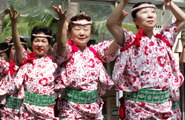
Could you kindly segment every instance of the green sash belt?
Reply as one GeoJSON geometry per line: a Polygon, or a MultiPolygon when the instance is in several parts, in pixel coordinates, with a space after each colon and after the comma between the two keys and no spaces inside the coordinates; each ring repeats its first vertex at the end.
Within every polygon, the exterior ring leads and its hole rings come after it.
{"type": "Polygon", "coordinates": [[[55,104],[55,94],[51,95],[42,95],[36,94],[26,91],[25,92],[24,102],[29,104],[43,107],[54,106],[55,104]]]}
{"type": "Polygon", "coordinates": [[[84,104],[90,104],[97,101],[99,96],[98,95],[98,90],[90,92],[84,92],[76,90],[70,89],[71,88],[67,88],[65,89],[65,93],[62,97],[61,95],[61,98],[75,103],[84,104]]]}
{"type": "Polygon", "coordinates": [[[179,104],[176,102],[172,104],[172,110],[173,110],[179,107],[179,104]]]}
{"type": "Polygon", "coordinates": [[[12,98],[14,97],[8,97],[6,102],[5,107],[11,108],[14,109],[19,109],[22,101],[22,99],[12,98]]]}
{"type": "Polygon", "coordinates": [[[157,104],[161,104],[166,102],[169,101],[169,89],[161,91],[152,90],[144,89],[139,90],[141,91],[131,92],[127,92],[125,96],[125,99],[128,99],[134,101],[144,102],[157,104]]]}

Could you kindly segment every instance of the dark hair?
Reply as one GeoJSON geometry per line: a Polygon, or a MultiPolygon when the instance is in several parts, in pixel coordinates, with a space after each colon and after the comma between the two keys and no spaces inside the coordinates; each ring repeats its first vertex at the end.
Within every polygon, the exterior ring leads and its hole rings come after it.
{"type": "MultiPolygon", "coordinates": [[[[86,19],[87,21],[91,21],[91,19],[87,14],[83,13],[76,15],[71,18],[70,19],[68,23],[68,32],[71,32],[72,27],[73,23],[70,21],[74,21],[86,19]]],[[[93,26],[91,26],[91,34],[93,31],[93,26]]]]}
{"type": "MultiPolygon", "coordinates": [[[[132,9],[139,6],[143,4],[153,4],[150,2],[138,2],[138,3],[134,5],[132,9]]],[[[138,10],[133,11],[131,15],[132,17],[133,18],[137,18],[137,14],[136,16],[137,12],[141,9],[136,9],[138,10]]],[[[135,26],[139,29],[137,25],[135,26]]]]}
{"type": "MultiPolygon", "coordinates": [[[[132,7],[134,8],[139,6],[143,4],[153,4],[150,2],[140,2],[136,4],[132,7]]],[[[133,11],[132,13],[132,17],[135,18],[137,17],[136,14],[139,10],[140,9],[133,11]]]]}
{"type": "Polygon", "coordinates": [[[9,46],[8,46],[8,43],[3,42],[3,43],[0,43],[0,51],[3,51],[3,50],[7,49],[6,51],[4,51],[9,58],[9,46]],[[8,49],[7,49],[8,48],[8,49]]]}
{"type": "MultiPolygon", "coordinates": [[[[50,28],[46,27],[41,27],[35,26],[37,27],[34,27],[31,33],[31,42],[32,45],[34,38],[35,40],[35,36],[32,35],[33,34],[37,34],[42,32],[46,34],[44,35],[48,35],[52,36],[52,30],[50,28]]],[[[48,43],[51,44],[52,40],[52,38],[47,37],[48,43]]]]}
{"type": "MultiPolygon", "coordinates": [[[[22,44],[25,50],[27,50],[27,43],[24,39],[20,37],[20,39],[21,43],[25,43],[26,44],[22,44]]],[[[9,45],[9,48],[7,52],[8,52],[8,58],[9,56],[12,45],[9,45]]],[[[13,43],[13,39],[10,39],[12,40],[8,43],[13,43]]]]}

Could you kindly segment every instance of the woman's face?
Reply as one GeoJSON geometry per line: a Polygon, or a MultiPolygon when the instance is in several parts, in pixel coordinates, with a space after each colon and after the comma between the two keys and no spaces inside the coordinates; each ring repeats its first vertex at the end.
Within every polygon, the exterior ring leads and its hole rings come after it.
{"type": "MultiPolygon", "coordinates": [[[[155,26],[156,26],[157,22],[157,16],[155,8],[150,7],[146,8],[148,7],[144,8],[143,8],[139,10],[136,14],[137,17],[135,18],[133,18],[133,22],[140,28],[138,29],[146,30],[144,29],[149,30],[151,29],[152,31],[155,26]]],[[[140,6],[145,5],[149,5],[147,4],[143,4],[140,6]]]]}
{"type": "Polygon", "coordinates": [[[7,63],[9,60],[7,54],[5,52],[1,52],[3,53],[0,53],[0,60],[5,60],[7,63]]]}
{"type": "MultiPolygon", "coordinates": [[[[88,42],[89,42],[91,34],[91,25],[73,25],[70,34],[69,32],[71,39],[71,41],[72,39],[74,43],[80,48],[86,47],[88,42]]],[[[81,19],[83,20],[76,20],[79,22],[84,23],[89,22],[85,19],[81,19]]]]}
{"type": "MultiPolygon", "coordinates": [[[[50,49],[50,45],[47,39],[48,38],[42,37],[35,37],[33,41],[32,46],[33,51],[35,54],[36,55],[39,57],[42,57],[47,54],[48,50],[50,49]]],[[[42,35],[45,35],[43,32],[38,34],[42,35]]]]}

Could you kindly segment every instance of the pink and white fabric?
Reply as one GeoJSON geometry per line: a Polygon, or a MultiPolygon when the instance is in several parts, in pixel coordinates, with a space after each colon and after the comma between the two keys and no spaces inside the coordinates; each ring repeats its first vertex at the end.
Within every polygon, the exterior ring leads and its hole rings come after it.
{"type": "MultiPolygon", "coordinates": [[[[1,84],[9,80],[6,80],[14,77],[14,75],[11,75],[10,72],[7,71],[11,70],[9,68],[9,63],[3,60],[0,60],[0,74],[1,72],[0,76],[1,74],[0,78],[0,82],[1,84]]],[[[6,95],[3,96],[5,97],[1,96],[0,99],[0,104],[5,104],[6,102],[6,95]]],[[[13,69],[17,70],[18,68],[16,65],[13,69]]],[[[0,89],[2,89],[1,87],[0,89]]]]}
{"type": "MultiPolygon", "coordinates": [[[[1,75],[1,81],[0,83],[6,85],[5,88],[6,86],[5,90],[6,88],[8,91],[8,88],[12,85],[10,84],[9,83],[9,82],[12,83],[11,81],[15,78],[16,74],[17,71],[19,67],[12,61],[9,62],[9,63],[5,61],[0,60],[0,70],[3,75],[2,77],[1,75]]],[[[1,109],[1,117],[2,115],[1,119],[6,120],[14,119],[15,120],[19,120],[19,110],[17,109],[13,109],[5,107],[1,109]]],[[[11,95],[11,97],[18,98],[18,99],[22,99],[24,97],[24,93],[22,93],[22,88],[21,86],[20,90],[18,90],[15,94],[11,95]]],[[[4,95],[0,97],[2,101],[1,100],[1,104],[5,104],[6,102],[7,94],[4,95]]],[[[0,89],[4,89],[3,87],[0,87],[0,89]]]]}
{"type": "MultiPolygon", "coordinates": [[[[3,89],[1,85],[0,88],[1,86],[0,95],[2,91],[3,92],[7,92],[8,93],[13,91],[14,92],[22,86],[25,88],[23,89],[33,93],[41,95],[51,95],[55,93],[54,90],[55,87],[54,76],[53,76],[57,66],[56,64],[52,62],[51,57],[45,56],[41,58],[36,57],[38,56],[33,56],[33,63],[28,62],[21,66],[18,72],[16,77],[12,82],[11,86],[5,86],[3,89]]],[[[42,120],[50,119],[57,120],[58,118],[54,116],[54,106],[44,107],[37,106],[28,104],[24,102],[23,102],[20,108],[20,119],[24,120],[25,119],[33,120],[38,119],[44,119],[42,120]]]]}
{"type": "Polygon", "coordinates": [[[181,111],[179,106],[178,108],[177,108],[173,110],[174,114],[172,118],[172,120],[181,120],[181,111]]]}
{"type": "MultiPolygon", "coordinates": [[[[22,63],[24,63],[30,56],[28,52],[24,49],[23,50],[23,56],[22,63]]],[[[15,57],[14,55],[16,65],[20,66],[20,65],[17,58],[16,54],[16,50],[15,53],[15,57]]]]}
{"type": "MultiPolygon", "coordinates": [[[[3,66],[7,68],[5,69],[7,69],[5,74],[3,73],[5,77],[4,78],[2,82],[6,83],[6,85],[4,86],[8,87],[8,85],[11,86],[12,83],[13,85],[13,80],[15,77],[18,69],[20,65],[18,62],[16,55],[14,56],[15,58],[15,63],[12,61],[11,61],[5,66],[3,66]],[[11,84],[7,84],[10,83],[11,83],[11,84]]],[[[1,111],[2,115],[2,119],[10,119],[19,120],[20,114],[20,110],[18,109],[13,109],[8,107],[4,107],[1,111]]],[[[20,89],[19,89],[15,92],[9,94],[13,94],[10,97],[18,99],[23,99],[24,97],[24,87],[22,86],[21,85],[20,89]]],[[[24,48],[23,51],[23,60],[21,61],[25,62],[28,58],[30,56],[24,48]]],[[[4,98],[8,98],[7,97],[6,94],[4,98]]],[[[6,99],[4,99],[5,102],[6,99]]],[[[1,98],[3,98],[2,96],[1,98]]]]}
{"type": "MultiPolygon", "coordinates": [[[[61,94],[63,94],[63,90],[68,87],[69,88],[80,91],[89,92],[97,90],[100,84],[99,96],[100,95],[100,96],[106,93],[114,84],[103,65],[102,62],[108,62],[112,61],[117,57],[117,53],[111,54],[113,55],[105,56],[105,55],[111,43],[111,41],[105,41],[101,43],[98,43],[100,44],[89,46],[91,47],[97,52],[100,57],[102,61],[101,62],[87,46],[83,52],[82,53],[79,49],[75,52],[73,52],[72,46],[68,45],[66,47],[67,50],[66,57],[59,56],[58,52],[57,51],[57,44],[54,45],[52,60],[57,63],[60,67],[57,70],[55,74],[56,82],[57,83],[56,90],[61,92],[61,94]]],[[[103,107],[103,100],[99,97],[99,98],[96,102],[89,104],[79,104],[71,102],[66,100],[60,99],[58,103],[59,114],[59,118],[68,120],[69,119],[103,119],[102,111],[103,107]]]]}
{"type": "MultiPolygon", "coordinates": [[[[116,61],[115,64],[112,77],[115,83],[116,90],[122,90],[128,92],[138,91],[142,88],[153,90],[164,90],[168,88],[172,91],[179,88],[182,84],[184,79],[180,71],[179,66],[174,57],[171,48],[165,42],[155,35],[154,34],[150,40],[147,36],[142,36],[140,41],[140,47],[133,45],[127,49],[121,52],[116,61]],[[173,85],[173,88],[170,86],[173,85]]],[[[162,104],[158,104],[146,103],[128,100],[125,100],[125,106],[126,120],[135,119],[145,119],[150,117],[154,117],[156,119],[166,119],[170,118],[173,114],[172,107],[172,102],[170,101],[162,104]]],[[[172,47],[174,44],[178,33],[177,30],[177,26],[173,23],[162,30],[158,32],[158,35],[162,35],[170,44],[172,47]]],[[[135,40],[136,36],[131,32],[127,30],[123,29],[125,38],[125,42],[124,47],[128,46],[130,44],[135,40]]],[[[176,99],[176,94],[172,94],[171,99],[176,99]]]]}

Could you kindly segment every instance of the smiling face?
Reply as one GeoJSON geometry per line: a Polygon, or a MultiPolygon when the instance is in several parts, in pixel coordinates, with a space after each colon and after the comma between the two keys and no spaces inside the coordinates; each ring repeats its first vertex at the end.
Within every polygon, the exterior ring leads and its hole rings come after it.
{"type": "MultiPolygon", "coordinates": [[[[50,49],[50,45],[47,39],[48,38],[42,37],[35,37],[32,43],[32,47],[33,51],[35,54],[36,55],[39,57],[42,57],[47,54],[48,50],[50,49]]],[[[42,32],[37,35],[46,35],[42,32]]]]}
{"type": "MultiPolygon", "coordinates": [[[[133,22],[137,25],[139,29],[146,30],[154,30],[152,29],[156,26],[157,22],[157,16],[155,8],[151,7],[146,7],[141,9],[136,13],[136,16],[138,17],[134,18],[133,17],[133,22]]],[[[143,4],[140,6],[145,5],[149,5],[147,4],[143,4]]]]}
{"type": "MultiPolygon", "coordinates": [[[[80,49],[84,49],[87,45],[88,41],[89,42],[91,34],[91,27],[92,25],[74,24],[72,27],[72,28],[69,34],[70,34],[71,40],[73,40],[73,41],[80,49]]],[[[80,19],[82,20],[77,20],[77,22],[85,23],[88,22],[86,19],[80,19]]]]}

